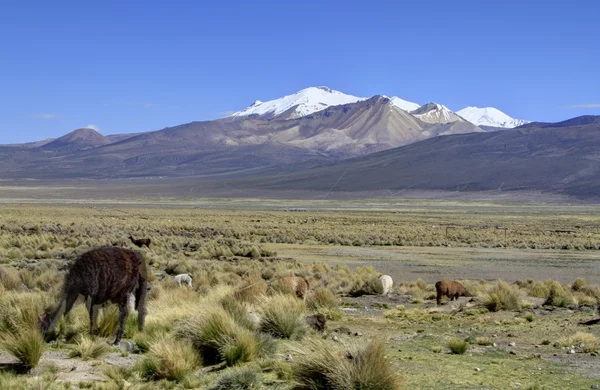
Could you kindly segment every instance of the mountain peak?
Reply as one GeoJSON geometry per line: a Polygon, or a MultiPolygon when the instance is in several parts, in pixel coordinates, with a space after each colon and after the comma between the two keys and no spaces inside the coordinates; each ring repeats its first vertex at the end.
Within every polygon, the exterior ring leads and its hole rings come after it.
{"type": "Polygon", "coordinates": [[[87,149],[104,145],[110,143],[110,140],[95,130],[90,128],[79,128],[40,147],[47,149],[51,149],[65,151],[73,151],[87,149]]]}
{"type": "Polygon", "coordinates": [[[234,113],[229,117],[238,118],[242,118],[252,116],[259,116],[266,119],[269,119],[292,110],[287,115],[286,119],[302,117],[324,109],[330,106],[340,105],[357,102],[366,99],[342,93],[324,86],[316,86],[303,89],[293,94],[276,99],[256,104],[257,102],[243,110],[234,113]]]}
{"type": "Polygon", "coordinates": [[[417,109],[411,112],[412,115],[425,122],[430,123],[449,123],[463,120],[462,118],[453,112],[443,105],[434,102],[430,102],[421,106],[417,109]]]}
{"type": "Polygon", "coordinates": [[[512,118],[503,112],[493,107],[486,107],[480,108],[475,106],[471,106],[457,111],[457,114],[476,125],[478,125],[507,128],[513,128],[525,124],[530,123],[530,121],[512,118]]]}

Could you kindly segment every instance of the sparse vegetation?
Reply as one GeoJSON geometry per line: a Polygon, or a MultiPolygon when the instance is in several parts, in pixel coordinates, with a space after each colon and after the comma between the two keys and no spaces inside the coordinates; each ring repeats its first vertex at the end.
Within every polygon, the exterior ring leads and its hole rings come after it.
{"type": "MultiPolygon", "coordinates": [[[[561,352],[554,363],[541,359],[516,359],[491,346],[515,341],[527,356],[547,352],[551,345],[535,351],[534,345],[555,344],[565,352],[572,347],[577,353],[570,360],[597,351],[597,330],[594,325],[574,334],[573,325],[593,318],[600,293],[596,280],[523,280],[508,286],[477,279],[476,270],[472,280],[459,280],[474,295],[483,299],[455,307],[430,307],[435,301],[434,279],[395,279],[393,295],[385,298],[376,295],[357,298],[348,297],[368,286],[383,270],[344,262],[365,254],[365,259],[394,254],[426,253],[425,261],[450,267],[470,266],[461,256],[474,248],[493,248],[499,244],[492,229],[450,229],[448,240],[452,250],[441,247],[438,239],[446,234],[440,223],[475,224],[503,223],[509,226],[508,249],[489,254],[521,259],[519,247],[552,249],[565,244],[569,248],[543,252],[558,262],[561,256],[585,256],[600,243],[600,232],[593,229],[592,215],[527,216],[527,230],[503,214],[490,215],[465,213],[448,208],[425,213],[351,212],[326,211],[306,217],[280,211],[266,213],[240,210],[90,207],[4,206],[0,219],[0,330],[4,351],[13,351],[22,368],[37,366],[35,377],[0,373],[0,387],[28,390],[32,388],[62,389],[71,385],[53,380],[57,370],[66,375],[62,366],[47,365],[44,349],[89,359],[93,372],[107,378],[107,382],[82,382],[80,387],[99,390],[167,388],[290,388],[302,365],[323,355],[347,378],[322,368],[323,377],[347,385],[352,377],[355,388],[378,388],[376,375],[354,360],[375,336],[395,335],[379,350],[390,367],[404,374],[407,388],[434,388],[441,378],[437,369],[439,359],[453,368],[442,375],[450,387],[486,386],[492,388],[509,388],[513,386],[502,379],[508,371],[521,378],[524,388],[552,384],[553,388],[589,388],[592,380],[578,372],[561,370],[561,352]],[[106,349],[106,338],[114,336],[119,310],[113,304],[100,311],[97,338],[88,338],[89,318],[84,305],[78,302],[68,318],[61,319],[45,344],[38,333],[38,314],[55,303],[67,267],[78,254],[101,245],[133,246],[126,237],[131,233],[136,237],[152,237],[152,246],[142,249],[152,272],[148,319],[143,333],[137,331],[136,315],[127,316],[124,339],[133,341],[133,350],[121,352],[119,358],[138,364],[118,369],[99,364],[106,349]],[[282,275],[301,275],[311,282],[306,304],[293,295],[279,296],[270,285],[282,275]],[[324,313],[329,321],[324,335],[306,332],[305,314],[324,313]],[[464,359],[443,352],[455,336],[474,355],[464,359]],[[178,288],[171,276],[185,272],[194,275],[194,289],[178,288]],[[552,233],[565,223],[581,225],[581,234],[552,233]],[[200,365],[224,364],[227,368],[197,375],[200,365]],[[534,364],[543,368],[535,379],[527,377],[534,364]],[[256,326],[248,312],[259,313],[264,322],[256,326]],[[473,364],[484,368],[472,383],[473,364]],[[370,385],[355,387],[360,376],[370,385]],[[528,312],[505,313],[525,306],[528,312]],[[557,310],[547,305],[567,307],[571,310],[557,310]],[[295,350],[311,351],[306,356],[295,350]],[[294,360],[285,360],[289,352],[294,360]]],[[[526,263],[534,254],[528,252],[521,260],[526,263]]],[[[364,358],[379,366],[379,358],[364,358]]],[[[546,279],[558,272],[542,273],[546,279]]]]}

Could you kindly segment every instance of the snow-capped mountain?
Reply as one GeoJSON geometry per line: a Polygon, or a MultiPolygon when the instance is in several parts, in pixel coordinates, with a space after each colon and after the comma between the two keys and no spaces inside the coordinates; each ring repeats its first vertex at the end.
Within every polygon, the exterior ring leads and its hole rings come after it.
{"type": "Polygon", "coordinates": [[[463,121],[463,119],[455,113],[450,110],[446,107],[440,104],[430,102],[418,108],[411,112],[411,114],[424,122],[429,123],[449,123],[457,121],[463,121]]]}
{"type": "Polygon", "coordinates": [[[457,114],[476,125],[508,128],[513,128],[531,122],[527,120],[515,119],[495,108],[491,107],[480,108],[476,107],[467,107],[456,112],[457,114]]]}
{"type": "Polygon", "coordinates": [[[345,94],[338,91],[332,90],[327,87],[320,86],[306,88],[294,94],[285,96],[281,98],[263,102],[257,100],[252,105],[241,111],[233,113],[230,117],[241,118],[251,116],[260,116],[264,118],[271,118],[287,112],[291,110],[286,116],[287,119],[299,118],[327,108],[331,106],[341,105],[361,101],[367,99],[345,94]]]}
{"type": "Polygon", "coordinates": [[[389,99],[393,105],[399,108],[408,112],[414,111],[420,107],[420,105],[416,103],[410,102],[402,99],[398,97],[393,97],[389,99]]]}

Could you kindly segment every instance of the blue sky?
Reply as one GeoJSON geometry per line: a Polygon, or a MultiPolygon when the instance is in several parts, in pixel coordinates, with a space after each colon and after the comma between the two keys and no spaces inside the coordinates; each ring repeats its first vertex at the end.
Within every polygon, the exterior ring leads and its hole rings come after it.
{"type": "Polygon", "coordinates": [[[60,136],[78,127],[94,125],[106,134],[155,130],[196,120],[213,119],[243,108],[257,99],[264,101],[292,93],[309,86],[322,85],[358,96],[389,95],[420,103],[436,101],[456,110],[468,105],[493,106],[516,118],[555,121],[585,114],[600,114],[600,2],[595,0],[565,1],[436,1],[416,2],[314,1],[204,1],[113,1],[1,2],[0,13],[0,143],[22,142],[60,136]]]}

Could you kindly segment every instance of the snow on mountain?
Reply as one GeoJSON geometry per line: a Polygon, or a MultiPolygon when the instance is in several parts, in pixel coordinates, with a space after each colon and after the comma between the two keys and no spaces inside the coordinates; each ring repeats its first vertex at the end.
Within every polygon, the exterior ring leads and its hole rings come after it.
{"type": "Polygon", "coordinates": [[[423,121],[427,123],[449,123],[464,120],[459,116],[450,110],[446,107],[440,104],[430,102],[418,108],[411,112],[412,115],[423,121]]]}
{"type": "Polygon", "coordinates": [[[306,88],[294,94],[285,96],[281,98],[272,100],[266,102],[256,101],[250,106],[243,110],[234,113],[229,116],[237,118],[255,115],[271,118],[281,114],[293,108],[293,111],[287,115],[287,119],[302,117],[327,108],[326,107],[353,103],[367,99],[345,94],[338,91],[332,90],[327,87],[321,86],[306,88]]]}
{"type": "Polygon", "coordinates": [[[513,128],[531,122],[526,120],[514,119],[496,108],[490,107],[481,108],[475,107],[467,107],[456,112],[457,114],[476,125],[499,127],[506,128],[513,128]]]}
{"type": "Polygon", "coordinates": [[[394,97],[390,98],[392,104],[397,107],[408,112],[414,111],[420,107],[420,105],[416,103],[410,102],[402,99],[398,97],[394,97]]]}

